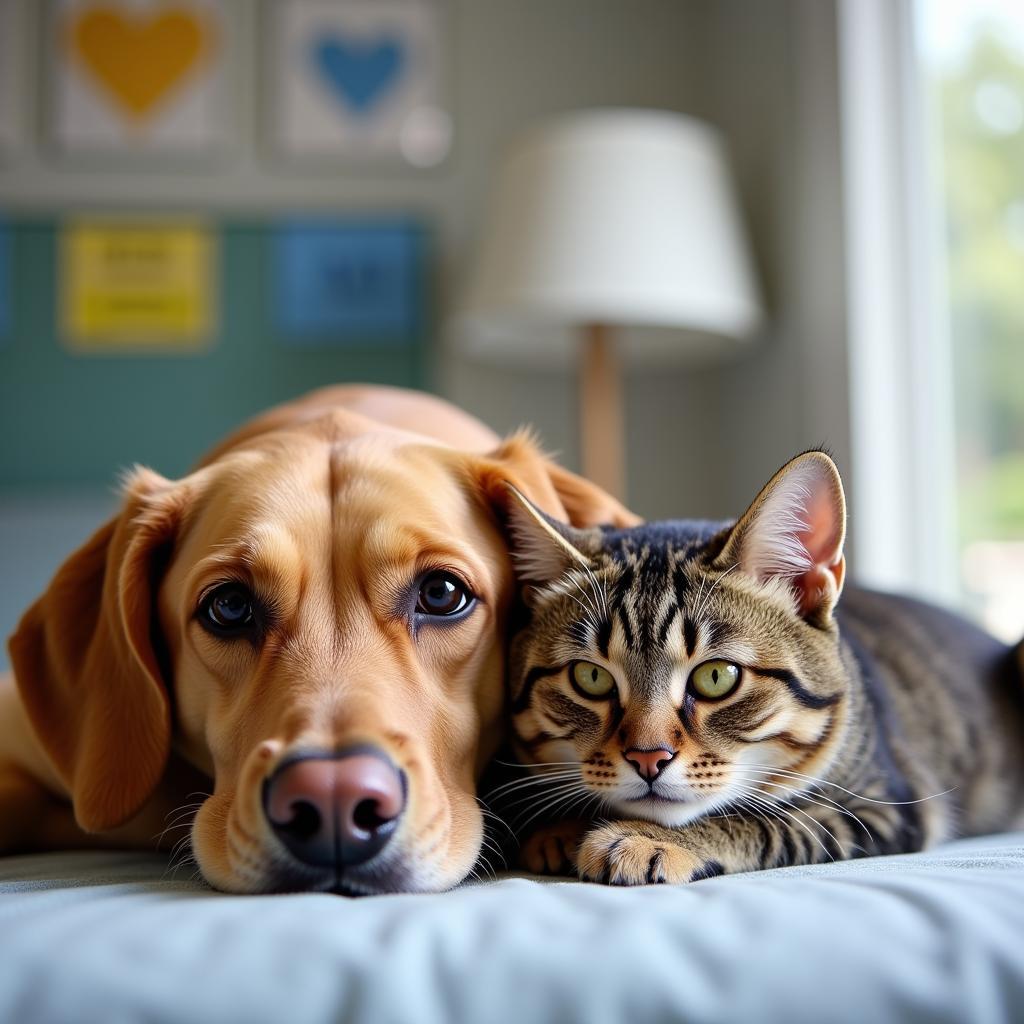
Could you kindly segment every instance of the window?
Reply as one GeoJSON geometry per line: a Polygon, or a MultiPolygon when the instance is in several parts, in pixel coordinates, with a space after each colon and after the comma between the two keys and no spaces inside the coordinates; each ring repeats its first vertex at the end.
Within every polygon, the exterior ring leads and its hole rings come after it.
{"type": "Polygon", "coordinates": [[[919,0],[915,9],[916,47],[935,142],[929,155],[941,208],[944,292],[951,363],[957,565],[962,598],[988,628],[1010,642],[1024,636],[1024,5],[1017,0],[919,0]]]}
{"type": "Polygon", "coordinates": [[[917,593],[926,598],[961,607],[1010,643],[1024,637],[1024,3],[1019,0],[839,0],[844,189],[853,472],[851,515],[855,573],[869,585],[917,593]]]}

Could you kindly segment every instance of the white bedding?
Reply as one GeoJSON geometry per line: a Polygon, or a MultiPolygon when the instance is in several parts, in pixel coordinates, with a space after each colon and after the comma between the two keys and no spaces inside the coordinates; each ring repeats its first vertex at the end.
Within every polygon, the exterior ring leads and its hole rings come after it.
{"type": "Polygon", "coordinates": [[[327,895],[240,897],[213,893],[197,882],[171,878],[161,858],[126,854],[75,853],[0,859],[0,1021],[192,1022],[423,1021],[439,1024],[514,1022],[662,1024],[669,1021],[946,1022],[1024,1020],[1024,833],[957,842],[929,853],[710,879],[690,886],[623,889],[511,876],[440,895],[348,899],[327,895]]]}

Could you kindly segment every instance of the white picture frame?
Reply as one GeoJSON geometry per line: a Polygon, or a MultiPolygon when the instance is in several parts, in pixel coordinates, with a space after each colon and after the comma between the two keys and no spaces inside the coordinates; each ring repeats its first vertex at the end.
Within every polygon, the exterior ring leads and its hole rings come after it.
{"type": "Polygon", "coordinates": [[[268,134],[275,154],[288,159],[355,161],[397,161],[413,167],[429,167],[442,163],[451,148],[452,118],[446,99],[444,48],[446,12],[443,0],[275,0],[264,5],[266,46],[270,76],[267,95],[268,134]]]}
{"type": "Polygon", "coordinates": [[[173,5],[157,0],[52,0],[44,27],[50,140],[57,151],[67,155],[108,155],[164,158],[177,155],[191,157],[221,152],[231,139],[229,105],[229,70],[232,33],[224,0],[181,0],[173,5]]]}

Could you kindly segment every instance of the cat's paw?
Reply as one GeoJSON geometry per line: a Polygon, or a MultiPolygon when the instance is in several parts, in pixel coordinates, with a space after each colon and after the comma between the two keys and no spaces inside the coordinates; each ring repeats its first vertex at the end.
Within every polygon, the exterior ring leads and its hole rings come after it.
{"type": "Polygon", "coordinates": [[[587,823],[575,820],[567,820],[539,828],[528,837],[520,848],[519,861],[521,867],[536,874],[556,874],[571,875],[576,872],[578,847],[587,827],[587,823]]]}
{"type": "Polygon", "coordinates": [[[580,845],[577,859],[579,875],[581,879],[615,885],[636,885],[660,883],[686,883],[721,873],[721,867],[713,862],[709,864],[696,854],[675,842],[651,838],[639,831],[629,821],[600,826],[587,834],[580,845]]]}

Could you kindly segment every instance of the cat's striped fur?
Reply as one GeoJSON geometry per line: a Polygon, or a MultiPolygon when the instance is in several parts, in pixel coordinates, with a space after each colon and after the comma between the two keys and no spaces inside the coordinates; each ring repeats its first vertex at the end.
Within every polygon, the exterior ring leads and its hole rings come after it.
{"type": "Polygon", "coordinates": [[[512,644],[511,705],[518,755],[551,783],[529,781],[537,808],[585,805],[585,815],[548,822],[527,839],[523,852],[527,868],[559,872],[574,868],[585,878],[623,884],[690,881],[714,874],[918,849],[958,835],[1003,829],[1019,821],[1024,803],[1024,709],[1021,658],[965,620],[916,601],[849,588],[842,599],[845,504],[837,471],[825,454],[811,451],[780,470],[737,525],[668,521],[620,531],[575,531],[553,522],[522,502],[512,524],[529,617],[512,644]],[[694,669],[712,660],[739,666],[739,684],[722,698],[708,699],[694,689],[694,669]],[[597,669],[612,673],[614,689],[595,698],[569,679],[579,662],[598,680],[597,669]]]}

